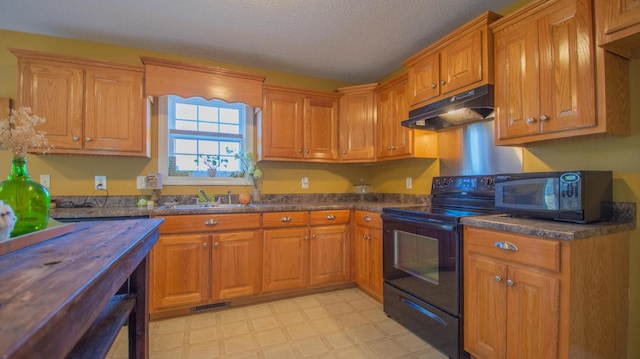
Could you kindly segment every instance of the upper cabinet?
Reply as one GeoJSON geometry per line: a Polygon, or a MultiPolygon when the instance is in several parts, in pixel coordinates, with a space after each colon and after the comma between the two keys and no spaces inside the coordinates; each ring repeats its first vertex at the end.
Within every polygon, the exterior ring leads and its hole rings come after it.
{"type": "Polygon", "coordinates": [[[338,160],[338,112],[339,94],[296,89],[271,85],[264,85],[264,91],[263,110],[261,128],[261,160],[303,160],[327,162],[333,162],[338,160]]]}
{"type": "Polygon", "coordinates": [[[628,108],[623,105],[629,93],[628,66],[625,60],[595,47],[592,32],[593,27],[591,0],[571,0],[567,1],[538,1],[524,7],[491,25],[495,42],[495,88],[496,144],[503,145],[523,144],[573,136],[605,133],[623,135],[629,132],[628,108]]]}
{"type": "Polygon", "coordinates": [[[23,50],[11,49],[18,59],[18,106],[30,107],[35,114],[47,120],[39,129],[46,132],[48,141],[53,147],[50,153],[134,156],[150,157],[147,135],[148,125],[143,90],[144,66],[123,64],[23,50]]]}
{"type": "Polygon", "coordinates": [[[378,87],[375,92],[376,116],[376,147],[377,160],[385,160],[403,158],[436,158],[438,154],[438,136],[436,132],[410,129],[401,125],[402,120],[407,119],[409,110],[408,101],[408,84],[407,75],[404,74],[378,87]]]}
{"type": "Polygon", "coordinates": [[[626,58],[640,58],[640,0],[594,0],[596,16],[597,38],[599,45],[626,58]]]}
{"type": "Polygon", "coordinates": [[[377,83],[340,88],[337,90],[343,94],[340,100],[339,134],[340,150],[339,156],[341,162],[369,162],[375,160],[375,135],[376,131],[375,126],[375,110],[374,93],[377,83]]]}
{"type": "Polygon", "coordinates": [[[414,109],[466,90],[488,83],[493,83],[493,69],[492,65],[493,45],[491,34],[487,25],[501,16],[490,12],[486,12],[447,36],[403,62],[408,70],[408,100],[410,109],[414,109]]]}

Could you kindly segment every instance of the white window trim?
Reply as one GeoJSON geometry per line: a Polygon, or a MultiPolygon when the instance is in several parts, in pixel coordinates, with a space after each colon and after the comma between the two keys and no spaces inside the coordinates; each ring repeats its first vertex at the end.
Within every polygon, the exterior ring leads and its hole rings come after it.
{"type": "MultiPolygon", "coordinates": [[[[196,186],[200,185],[217,186],[251,186],[252,184],[247,174],[245,177],[192,177],[168,176],[168,116],[167,112],[168,106],[168,100],[166,96],[161,96],[157,98],[158,107],[158,173],[162,174],[163,185],[192,185],[196,186]]],[[[253,152],[253,143],[255,124],[255,116],[254,111],[246,111],[245,140],[245,152],[253,152]]]]}

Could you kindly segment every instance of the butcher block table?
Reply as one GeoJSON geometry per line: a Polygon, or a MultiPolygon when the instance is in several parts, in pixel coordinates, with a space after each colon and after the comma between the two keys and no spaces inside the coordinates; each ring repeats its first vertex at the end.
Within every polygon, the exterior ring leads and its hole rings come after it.
{"type": "Polygon", "coordinates": [[[129,358],[148,358],[147,272],[148,268],[147,255],[158,239],[158,228],[163,219],[133,219],[129,220],[85,222],[70,224],[68,232],[12,252],[0,255],[0,358],[100,358],[105,356],[122,326],[128,320],[130,348],[129,358]],[[129,291],[125,294],[115,294],[129,278],[129,291]]]}

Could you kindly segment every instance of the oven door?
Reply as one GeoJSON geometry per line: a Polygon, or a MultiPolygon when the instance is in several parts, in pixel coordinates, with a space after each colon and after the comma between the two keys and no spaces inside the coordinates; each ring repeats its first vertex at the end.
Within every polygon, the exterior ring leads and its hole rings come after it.
{"type": "Polygon", "coordinates": [[[383,274],[385,282],[418,298],[444,311],[456,316],[460,315],[461,279],[461,226],[456,223],[447,223],[436,220],[428,220],[424,218],[411,218],[389,214],[383,214],[383,274]]]}

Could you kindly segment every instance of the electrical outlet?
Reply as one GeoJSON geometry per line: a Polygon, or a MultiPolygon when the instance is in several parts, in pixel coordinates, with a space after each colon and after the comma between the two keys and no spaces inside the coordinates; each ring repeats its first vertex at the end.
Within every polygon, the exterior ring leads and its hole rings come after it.
{"type": "Polygon", "coordinates": [[[303,176],[301,182],[301,188],[304,189],[308,189],[309,187],[309,178],[305,176],[303,176]]]}
{"type": "Polygon", "coordinates": [[[412,177],[406,177],[406,189],[412,189],[412,177]]]}
{"type": "Polygon", "coordinates": [[[107,188],[107,180],[106,176],[95,176],[95,185],[94,189],[97,190],[106,190],[107,188]]]}
{"type": "Polygon", "coordinates": [[[147,188],[146,183],[146,176],[137,176],[136,179],[136,188],[139,189],[145,189],[147,188]]]}
{"type": "Polygon", "coordinates": [[[43,174],[41,175],[40,176],[40,184],[46,188],[50,188],[51,184],[50,179],[50,175],[48,174],[43,174]]]}

